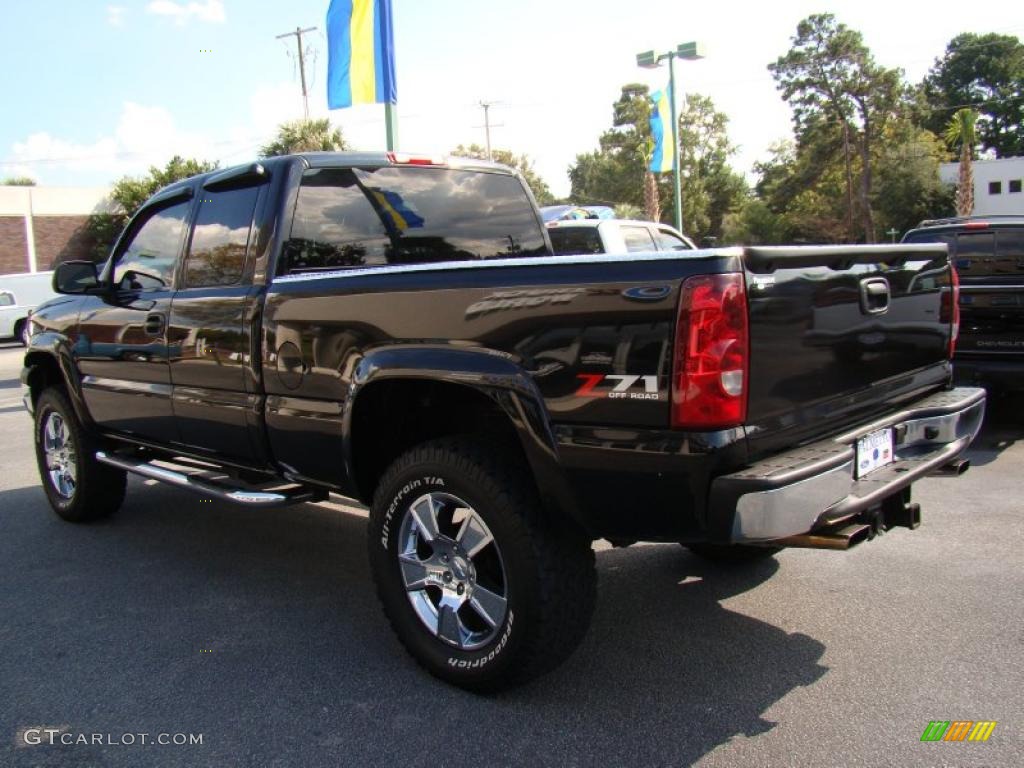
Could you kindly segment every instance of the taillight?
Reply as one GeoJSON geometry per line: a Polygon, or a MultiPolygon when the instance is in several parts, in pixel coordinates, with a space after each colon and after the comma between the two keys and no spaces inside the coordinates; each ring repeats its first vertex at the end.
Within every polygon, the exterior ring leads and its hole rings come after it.
{"type": "Polygon", "coordinates": [[[679,306],[673,363],[671,422],[673,428],[705,429],[730,427],[742,424],[746,420],[749,359],[749,339],[744,276],[740,273],[694,276],[683,283],[679,306]]]}
{"type": "Polygon", "coordinates": [[[949,358],[953,358],[959,333],[960,321],[960,304],[959,300],[960,288],[959,276],[954,264],[950,262],[950,290],[942,293],[940,311],[940,321],[950,325],[949,358]]]}

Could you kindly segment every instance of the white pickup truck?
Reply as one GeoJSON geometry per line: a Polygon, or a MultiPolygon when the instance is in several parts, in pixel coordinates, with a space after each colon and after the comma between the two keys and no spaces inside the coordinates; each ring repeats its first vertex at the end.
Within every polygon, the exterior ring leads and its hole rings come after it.
{"type": "Polygon", "coordinates": [[[53,271],[15,274],[0,276],[0,340],[15,339],[27,346],[30,329],[28,318],[33,309],[47,300],[58,295],[51,289],[53,271]]]}
{"type": "Polygon", "coordinates": [[[546,225],[555,254],[560,255],[641,252],[664,252],[696,250],[695,244],[685,236],[669,225],[647,221],[620,219],[592,219],[548,221],[546,225]]]}

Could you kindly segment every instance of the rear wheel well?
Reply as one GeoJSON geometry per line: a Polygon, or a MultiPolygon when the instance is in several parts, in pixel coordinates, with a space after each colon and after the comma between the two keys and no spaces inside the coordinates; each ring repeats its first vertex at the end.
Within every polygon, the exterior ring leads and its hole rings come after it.
{"type": "Polygon", "coordinates": [[[360,498],[369,503],[384,472],[400,456],[413,447],[430,440],[453,435],[475,435],[499,444],[527,467],[526,458],[511,420],[496,402],[486,395],[468,386],[425,380],[411,380],[406,379],[371,383],[359,393],[352,419],[352,460],[355,484],[360,498]]]}

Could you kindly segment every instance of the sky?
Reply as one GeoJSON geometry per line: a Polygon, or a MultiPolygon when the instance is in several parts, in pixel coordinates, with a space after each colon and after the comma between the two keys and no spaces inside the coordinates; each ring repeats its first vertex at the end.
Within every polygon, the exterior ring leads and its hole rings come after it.
{"type": "MultiPolygon", "coordinates": [[[[903,69],[911,82],[920,80],[953,36],[961,32],[996,32],[1024,37],[1024,11],[1018,0],[988,0],[963,13],[963,3],[862,0],[691,3],[680,0],[515,0],[393,0],[398,89],[399,149],[410,152],[449,153],[457,144],[484,143],[482,100],[491,102],[492,146],[528,154],[556,196],[569,193],[567,169],[577,154],[595,149],[599,135],[610,126],[612,105],[624,83],[643,82],[655,89],[667,84],[667,70],[638,70],[634,55],[645,50],[667,51],[682,42],[699,41],[706,46],[707,58],[677,65],[677,92],[707,94],[730,119],[729,136],[738,147],[733,166],[747,174],[773,143],[791,136],[790,112],[765,67],[787,51],[799,19],[826,10],[862,34],[880,64],[903,69]]],[[[5,98],[0,117],[0,178],[25,174],[46,185],[99,186],[164,163],[174,154],[234,164],[252,160],[280,122],[303,116],[294,37],[274,39],[298,26],[319,28],[305,37],[311,116],[329,116],[356,149],[384,149],[383,106],[370,104],[328,112],[326,105],[327,44],[324,23],[329,0],[52,0],[46,3],[6,1],[2,12],[5,34],[0,56],[5,98]]]]}

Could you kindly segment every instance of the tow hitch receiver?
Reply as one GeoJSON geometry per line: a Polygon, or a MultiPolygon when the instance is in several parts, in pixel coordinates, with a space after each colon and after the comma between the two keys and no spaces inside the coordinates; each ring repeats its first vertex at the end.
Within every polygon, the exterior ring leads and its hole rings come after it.
{"type": "Polygon", "coordinates": [[[913,530],[921,525],[921,513],[920,504],[910,502],[910,489],[907,488],[883,501],[880,505],[870,508],[854,516],[811,531],[807,533],[776,540],[773,544],[788,547],[846,550],[850,549],[864,541],[870,540],[895,527],[903,527],[913,530]]]}

